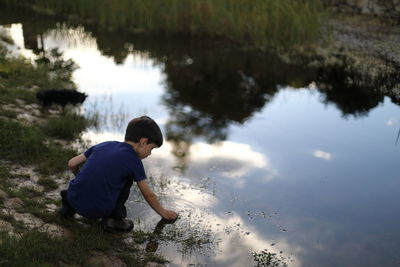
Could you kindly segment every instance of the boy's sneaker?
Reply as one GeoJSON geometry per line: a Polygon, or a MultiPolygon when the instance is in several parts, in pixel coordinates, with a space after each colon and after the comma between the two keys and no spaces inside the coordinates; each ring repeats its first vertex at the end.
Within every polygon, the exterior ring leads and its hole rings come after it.
{"type": "Polygon", "coordinates": [[[76,212],[67,206],[66,205],[62,205],[60,209],[58,211],[59,214],[65,218],[70,218],[74,217],[75,213],[76,212]]]}
{"type": "Polygon", "coordinates": [[[123,232],[130,231],[133,229],[134,225],[133,221],[128,219],[119,219],[107,218],[103,218],[101,221],[101,226],[104,231],[109,232],[123,232]]]}
{"type": "Polygon", "coordinates": [[[60,193],[62,202],[62,206],[61,207],[58,211],[58,213],[62,216],[66,218],[72,218],[75,214],[76,213],[74,209],[72,209],[68,203],[67,198],[67,192],[66,190],[62,190],[60,193]]]}

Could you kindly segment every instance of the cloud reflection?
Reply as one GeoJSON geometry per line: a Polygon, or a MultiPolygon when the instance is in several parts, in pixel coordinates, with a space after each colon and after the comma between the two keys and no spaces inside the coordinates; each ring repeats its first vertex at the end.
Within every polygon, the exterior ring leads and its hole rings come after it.
{"type": "MultiPolygon", "coordinates": [[[[277,174],[277,170],[271,167],[269,161],[264,154],[254,151],[250,145],[227,141],[216,144],[210,144],[199,142],[192,145],[189,150],[187,162],[189,167],[183,175],[189,178],[201,179],[210,176],[215,176],[227,178],[235,180],[237,187],[243,187],[250,173],[257,171],[262,173],[256,175],[265,181],[271,181],[277,174]]],[[[163,175],[170,176],[176,175],[174,170],[178,164],[172,154],[173,147],[169,142],[165,142],[161,148],[153,150],[152,156],[144,161],[151,167],[151,171],[156,173],[156,175],[163,175]]],[[[93,144],[106,141],[113,140],[123,141],[124,135],[119,133],[105,132],[98,133],[94,131],[87,131],[82,135],[83,139],[88,140],[93,144]]],[[[330,155],[325,154],[320,151],[316,151],[315,155],[319,157],[325,157],[330,159],[330,155]]]]}
{"type": "Polygon", "coordinates": [[[313,155],[314,157],[319,158],[324,160],[328,160],[327,161],[332,159],[332,155],[331,153],[320,150],[314,150],[313,155]]]}
{"type": "Polygon", "coordinates": [[[60,25],[57,29],[47,32],[44,39],[44,44],[46,49],[57,48],[64,53],[65,59],[72,59],[81,67],[74,72],[74,79],[81,88],[80,89],[88,93],[92,96],[112,92],[138,92],[161,91],[159,83],[164,79],[160,68],[154,66],[153,62],[145,53],[135,52],[133,51],[127,55],[122,64],[115,64],[113,58],[102,54],[98,48],[95,38],[81,27],[73,28],[69,28],[64,25],[60,25]]]}
{"type": "MultiPolygon", "coordinates": [[[[205,177],[218,177],[232,179],[237,187],[244,187],[249,176],[256,171],[260,175],[252,176],[267,182],[277,176],[277,171],[273,168],[264,154],[254,151],[250,145],[226,141],[215,144],[209,144],[201,142],[196,143],[190,146],[186,161],[188,167],[183,174],[186,177],[194,179],[201,179],[205,177]]],[[[164,173],[168,170],[179,164],[171,157],[173,148],[171,144],[167,142],[161,148],[154,151],[153,155],[149,162],[153,161],[155,165],[161,166],[164,173]]],[[[174,175],[166,173],[165,175],[174,175]]]]}
{"type": "Polygon", "coordinates": [[[387,120],[385,124],[385,125],[390,126],[396,125],[398,122],[399,121],[395,118],[391,118],[387,120]]]}

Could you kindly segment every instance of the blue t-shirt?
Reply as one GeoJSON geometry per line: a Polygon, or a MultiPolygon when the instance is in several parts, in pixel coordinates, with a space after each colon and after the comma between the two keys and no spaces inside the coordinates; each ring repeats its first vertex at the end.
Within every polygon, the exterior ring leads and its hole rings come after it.
{"type": "Polygon", "coordinates": [[[80,215],[90,218],[100,218],[108,216],[114,210],[116,203],[121,191],[128,180],[138,182],[146,178],[144,168],[142,163],[132,146],[125,142],[109,141],[94,146],[88,149],[84,154],[87,159],[83,167],[73,180],[69,183],[68,194],[68,200],[71,205],[80,215]]]}

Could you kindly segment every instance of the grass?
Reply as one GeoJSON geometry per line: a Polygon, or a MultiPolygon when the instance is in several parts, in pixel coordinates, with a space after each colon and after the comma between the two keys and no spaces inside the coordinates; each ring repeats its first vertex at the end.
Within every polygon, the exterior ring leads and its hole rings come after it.
{"type": "MultiPolygon", "coordinates": [[[[86,20],[90,20],[107,27],[131,29],[153,33],[191,35],[228,38],[239,43],[264,48],[274,45],[283,46],[288,46],[307,43],[319,37],[321,24],[324,16],[321,0],[201,0],[120,0],[116,1],[98,0],[59,1],[55,0],[20,0],[19,3],[35,6],[54,13],[63,14],[75,14],[86,20]]],[[[5,1],[12,5],[15,1],[5,1]]]]}
{"type": "Polygon", "coordinates": [[[54,239],[43,233],[32,231],[25,234],[19,239],[9,236],[5,233],[0,233],[0,266],[46,266],[53,258],[61,258],[63,251],[61,248],[64,246],[62,241],[54,239]]]}
{"type": "MultiPolygon", "coordinates": [[[[90,259],[93,252],[106,254],[111,249],[130,266],[145,266],[146,262],[153,261],[160,263],[165,263],[166,261],[160,257],[152,253],[148,253],[138,256],[138,252],[135,247],[131,247],[122,242],[122,236],[117,236],[108,234],[104,234],[95,222],[90,227],[79,224],[75,221],[66,220],[62,220],[58,217],[53,217],[49,222],[57,222],[66,228],[70,230],[71,234],[66,238],[50,236],[51,235],[41,232],[40,228],[27,231],[20,231],[21,237],[16,238],[0,231],[0,266],[59,266],[61,263],[73,266],[93,266],[90,259]]],[[[14,225],[16,222],[9,218],[14,225]]],[[[8,219],[4,215],[2,218],[8,219]]]]}
{"type": "Polygon", "coordinates": [[[53,178],[47,177],[40,177],[38,181],[38,184],[44,187],[45,190],[48,191],[54,190],[58,188],[58,184],[55,182],[53,178]]]}
{"type": "Polygon", "coordinates": [[[50,141],[45,144],[46,136],[40,128],[33,126],[26,126],[19,122],[6,120],[0,118],[0,156],[2,159],[11,161],[22,164],[35,164],[39,167],[37,169],[43,174],[53,174],[66,170],[66,163],[68,159],[76,155],[76,151],[62,146],[50,141]]]}
{"type": "Polygon", "coordinates": [[[76,139],[79,135],[85,128],[89,126],[89,121],[83,117],[79,115],[73,114],[66,114],[60,117],[55,117],[49,118],[44,126],[44,130],[46,134],[52,137],[55,137],[63,139],[70,140],[76,139]]]}
{"type": "Polygon", "coordinates": [[[68,240],[64,238],[55,237],[39,231],[39,229],[24,232],[20,238],[10,236],[5,233],[0,232],[0,266],[57,266],[62,263],[69,264],[73,266],[90,266],[89,258],[92,252],[97,251],[106,251],[116,244],[114,238],[105,235],[98,229],[94,227],[85,229],[81,226],[75,225],[76,229],[72,239],[68,240]]]}
{"type": "Polygon", "coordinates": [[[17,118],[17,112],[8,110],[0,110],[0,116],[1,116],[14,119],[17,118]]]}
{"type": "Polygon", "coordinates": [[[45,136],[38,128],[25,126],[18,122],[0,119],[0,157],[7,160],[19,162],[34,162],[45,154],[45,149],[43,144],[45,136]]]}

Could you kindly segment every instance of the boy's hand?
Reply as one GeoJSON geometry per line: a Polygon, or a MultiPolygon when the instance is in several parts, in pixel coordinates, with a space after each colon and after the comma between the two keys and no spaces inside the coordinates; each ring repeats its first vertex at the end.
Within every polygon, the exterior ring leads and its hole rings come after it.
{"type": "Polygon", "coordinates": [[[165,210],[161,215],[163,218],[169,220],[173,220],[177,219],[178,215],[177,213],[171,210],[165,210]]]}
{"type": "Polygon", "coordinates": [[[138,182],[137,183],[137,184],[141,192],[145,199],[154,210],[155,211],[162,217],[167,220],[174,220],[178,217],[177,213],[171,210],[167,210],[162,207],[157,197],[147,184],[146,180],[142,180],[138,182]]]}

